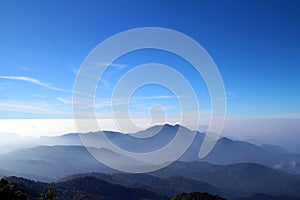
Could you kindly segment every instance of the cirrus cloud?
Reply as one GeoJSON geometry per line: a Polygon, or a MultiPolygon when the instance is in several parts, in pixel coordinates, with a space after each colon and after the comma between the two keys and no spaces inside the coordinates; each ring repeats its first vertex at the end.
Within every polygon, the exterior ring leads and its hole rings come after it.
{"type": "Polygon", "coordinates": [[[24,81],[27,82],[35,84],[49,89],[58,91],[67,92],[73,92],[70,90],[68,90],[52,86],[52,85],[42,82],[34,78],[27,77],[21,76],[0,76],[1,79],[12,80],[24,81]]]}

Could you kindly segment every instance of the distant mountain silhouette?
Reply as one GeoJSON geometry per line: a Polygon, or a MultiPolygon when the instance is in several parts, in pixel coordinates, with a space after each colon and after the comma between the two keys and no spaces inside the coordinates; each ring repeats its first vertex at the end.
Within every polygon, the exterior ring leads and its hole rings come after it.
{"type": "MultiPolygon", "coordinates": [[[[104,199],[111,200],[136,200],[144,199],[155,200],[182,200],[180,199],[189,200],[200,200],[204,199],[211,200],[223,200],[222,195],[215,195],[205,192],[181,192],[175,195],[165,194],[164,192],[168,191],[164,184],[166,179],[162,179],[143,174],[140,176],[136,176],[132,174],[116,174],[112,175],[108,174],[93,173],[91,174],[83,174],[75,175],[59,182],[49,183],[36,182],[22,178],[14,177],[7,177],[11,185],[24,193],[31,199],[37,199],[45,188],[53,187],[55,198],[65,200],[79,200],[83,199],[100,200],[104,199]],[[139,184],[127,184],[130,183],[141,183],[145,181],[147,185],[152,182],[156,187],[154,192],[150,185],[147,186],[139,184]],[[163,189],[159,190],[160,185],[163,189]]],[[[240,194],[237,196],[227,196],[228,199],[235,200],[299,200],[299,197],[288,195],[273,195],[261,193],[257,193],[253,194],[247,195],[240,194]]],[[[175,179],[175,183],[179,183],[180,179],[175,179]]],[[[0,196],[2,191],[0,187],[0,196]]]]}
{"type": "Polygon", "coordinates": [[[12,177],[7,178],[10,182],[10,183],[25,191],[28,196],[35,199],[39,197],[45,187],[53,186],[54,190],[54,195],[57,199],[68,200],[78,200],[82,199],[101,200],[139,200],[143,199],[156,200],[165,200],[169,198],[165,195],[158,194],[144,189],[138,188],[134,188],[126,187],[121,185],[109,183],[95,177],[87,176],[85,177],[77,178],[63,182],[54,183],[48,184],[40,182],[36,182],[28,180],[22,178],[12,177]]]}
{"type": "Polygon", "coordinates": [[[279,170],[274,169],[260,165],[251,163],[244,163],[227,165],[225,166],[215,165],[203,162],[198,162],[176,162],[165,168],[152,173],[150,174],[160,177],[164,177],[181,176],[202,181],[210,184],[224,191],[224,195],[237,195],[258,193],[262,193],[276,195],[289,195],[300,196],[300,176],[296,175],[292,175],[279,170]]]}
{"type": "Polygon", "coordinates": [[[296,154],[291,154],[277,146],[273,146],[265,145],[261,147],[246,142],[240,141],[234,141],[227,138],[221,138],[216,144],[212,150],[203,160],[215,164],[223,165],[241,163],[246,163],[248,162],[255,163],[275,168],[294,174],[300,174],[300,155],[296,154]]]}
{"type": "MultiPolygon", "coordinates": [[[[189,148],[181,157],[178,161],[199,161],[198,155],[199,149],[202,144],[205,134],[203,133],[192,131],[182,126],[178,125],[173,126],[168,124],[164,125],[158,125],[136,133],[130,134],[124,134],[117,132],[108,131],[98,132],[93,132],[82,134],[69,134],[53,137],[44,137],[40,138],[39,144],[46,145],[83,145],[79,137],[84,137],[89,144],[93,144],[97,148],[100,146],[106,148],[101,142],[101,135],[105,135],[112,142],[123,149],[132,152],[147,152],[157,150],[170,142],[174,137],[180,127],[187,134],[192,134],[196,133],[195,139],[189,148]]],[[[247,142],[232,140],[225,137],[219,139],[211,152],[204,158],[200,161],[207,161],[211,163],[222,165],[249,162],[255,163],[283,170],[293,174],[300,174],[300,155],[290,153],[280,147],[273,145],[262,145],[258,146],[247,142]]]]}
{"type": "Polygon", "coordinates": [[[176,162],[165,168],[149,174],[137,174],[115,173],[110,174],[98,173],[79,174],[66,177],[60,180],[55,185],[65,188],[66,183],[73,183],[67,186],[74,187],[72,190],[76,190],[74,185],[80,185],[81,179],[86,180],[82,184],[89,185],[107,183],[124,187],[128,187],[134,189],[140,189],[164,196],[172,196],[184,192],[207,192],[229,198],[233,198],[249,196],[258,193],[276,196],[285,196],[300,197],[300,177],[295,175],[291,175],[282,171],[273,169],[256,164],[246,163],[229,165],[225,166],[213,165],[208,163],[207,162],[176,162]],[[101,183],[88,182],[85,177],[91,177],[101,180],[101,183]]]}
{"type": "Polygon", "coordinates": [[[277,196],[265,194],[257,193],[259,194],[254,194],[246,196],[234,198],[231,199],[234,200],[300,200],[300,198],[293,196],[285,195],[281,195],[277,196]]]}
{"type": "MultiPolygon", "coordinates": [[[[35,145],[32,142],[31,146],[55,146],[59,145],[68,146],[83,146],[81,139],[80,141],[81,136],[89,146],[107,148],[101,141],[101,137],[104,135],[109,138],[111,142],[123,149],[131,152],[135,152],[139,153],[153,151],[157,150],[169,143],[175,136],[179,128],[183,130],[185,134],[192,134],[196,133],[195,139],[187,151],[180,157],[179,161],[184,161],[188,162],[193,161],[199,161],[198,154],[204,138],[205,134],[203,133],[192,131],[182,126],[178,125],[173,126],[168,124],[164,125],[158,125],[136,133],[130,134],[124,134],[117,132],[108,131],[98,132],[93,132],[81,134],[72,133],[53,137],[42,137],[34,141],[35,145]]],[[[204,158],[200,161],[207,161],[214,164],[222,165],[249,162],[260,164],[285,171],[294,174],[300,174],[300,155],[290,153],[279,147],[274,145],[262,145],[258,146],[247,142],[232,140],[224,137],[219,139],[211,152],[204,158]]],[[[0,154],[0,159],[4,156],[0,154]]]]}
{"type": "Polygon", "coordinates": [[[268,152],[275,153],[285,154],[289,154],[289,152],[282,148],[278,146],[274,145],[263,144],[259,146],[264,150],[268,152]]]}
{"type": "Polygon", "coordinates": [[[194,192],[192,191],[207,192],[213,194],[222,194],[219,189],[207,183],[200,181],[183,177],[178,176],[174,176],[166,178],[161,178],[149,175],[150,174],[138,174],[116,173],[112,174],[96,173],[90,173],[86,174],[79,174],[66,177],[58,181],[66,181],[74,179],[88,176],[92,176],[108,182],[110,183],[124,185],[133,188],[142,188],[156,193],[163,194],[168,196],[172,196],[179,193],[186,192],[194,192]]]}
{"type": "MultiPolygon", "coordinates": [[[[300,196],[300,180],[299,175],[300,167],[299,163],[300,158],[299,154],[292,154],[279,147],[271,145],[264,145],[258,146],[245,142],[232,140],[224,137],[218,140],[212,151],[204,159],[199,160],[198,155],[199,149],[206,134],[196,132],[195,140],[178,161],[158,171],[147,174],[128,175],[112,169],[97,161],[82,144],[80,138],[82,134],[67,134],[62,136],[41,138],[44,144],[68,144],[66,145],[40,146],[13,151],[0,155],[0,176],[17,176],[47,182],[56,181],[64,177],[81,173],[85,174],[93,172],[106,173],[113,173],[113,175],[101,175],[94,176],[112,184],[144,189],[148,191],[169,196],[183,192],[191,192],[198,191],[230,197],[260,193],[271,195],[285,195],[300,196]]],[[[155,126],[149,129],[130,135],[110,131],[85,133],[85,140],[97,143],[100,136],[106,135],[112,142],[129,151],[136,150],[140,152],[158,149],[171,141],[179,128],[183,129],[185,134],[194,134],[191,130],[178,126],[166,125],[162,126],[155,126]],[[150,138],[142,139],[145,135],[150,138]]],[[[99,148],[91,147],[89,151],[95,151],[103,157],[108,159],[113,157],[119,164],[129,168],[137,164],[138,160],[126,157],[103,147],[99,148]]],[[[145,161],[142,165],[148,165],[145,161]]]]}
{"type": "Polygon", "coordinates": [[[20,176],[32,179],[44,181],[52,181],[56,179],[64,177],[64,176],[78,173],[91,172],[112,172],[113,170],[107,167],[99,162],[91,156],[84,146],[42,146],[26,149],[11,152],[0,156],[0,169],[10,171],[10,173],[6,173],[6,175],[13,175],[20,176]]]}

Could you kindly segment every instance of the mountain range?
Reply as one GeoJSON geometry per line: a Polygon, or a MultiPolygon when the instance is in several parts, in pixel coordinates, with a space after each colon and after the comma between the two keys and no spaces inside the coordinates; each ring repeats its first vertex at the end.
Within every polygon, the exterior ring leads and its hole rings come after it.
{"type": "MultiPolygon", "coordinates": [[[[211,152],[203,159],[198,158],[199,149],[205,137],[204,133],[196,132],[196,136],[192,144],[179,160],[160,170],[146,174],[131,174],[121,173],[102,164],[95,159],[82,144],[80,139],[81,135],[73,133],[55,137],[42,137],[35,141],[34,146],[0,154],[0,176],[16,176],[46,182],[57,182],[73,180],[74,178],[93,177],[109,183],[134,188],[143,189],[164,196],[170,196],[184,192],[207,192],[220,195],[229,198],[235,198],[243,196],[249,196],[259,193],[267,195],[290,195],[300,197],[300,155],[290,153],[280,147],[266,144],[258,146],[247,142],[231,140],[225,137],[219,139],[211,152]]],[[[141,152],[152,151],[158,149],[171,141],[179,128],[184,129],[186,134],[193,134],[191,130],[178,126],[164,125],[155,127],[139,132],[134,135],[108,131],[86,133],[85,137],[89,140],[93,141],[97,139],[99,134],[105,134],[112,142],[129,151],[141,152]],[[140,136],[152,136],[145,139],[140,136]]],[[[103,147],[92,149],[103,156],[119,158],[121,165],[126,158],[124,156],[103,147]]],[[[135,159],[128,162],[134,165],[135,159]]]]}
{"type": "MultiPolygon", "coordinates": [[[[163,200],[172,199],[172,196],[180,197],[189,196],[188,192],[193,194],[196,190],[198,195],[203,196],[198,198],[194,197],[194,199],[225,199],[219,197],[226,197],[227,199],[238,200],[247,199],[255,200],[262,199],[266,200],[270,199],[275,200],[299,200],[299,191],[296,191],[298,186],[289,179],[287,183],[286,177],[280,176],[274,172],[274,174],[267,174],[271,176],[275,175],[274,181],[278,183],[272,183],[270,187],[260,180],[249,184],[246,179],[243,182],[234,178],[230,181],[227,176],[224,180],[217,184],[220,185],[226,182],[230,185],[224,185],[218,188],[207,183],[193,179],[179,176],[169,176],[177,170],[183,170],[178,168],[183,163],[177,163],[168,174],[162,171],[155,175],[145,174],[137,174],[115,173],[111,174],[99,173],[94,173],[78,174],[66,177],[55,182],[49,183],[38,182],[22,178],[12,177],[7,178],[11,184],[25,192],[31,199],[38,199],[42,192],[52,187],[54,190],[54,196],[60,199],[95,199],[117,200],[134,199],[139,200],[144,199],[163,200]],[[162,173],[167,177],[157,177],[162,173]],[[282,182],[278,179],[285,178],[282,182]],[[255,190],[255,193],[251,193],[251,190],[255,190]],[[248,187],[252,188],[246,192],[248,187]],[[253,186],[261,189],[254,189],[253,186]],[[241,189],[243,186],[246,190],[241,189]],[[287,187],[291,187],[290,191],[287,187]],[[279,191],[274,191],[278,189],[279,187],[279,191]]],[[[193,163],[197,168],[191,168],[186,175],[199,170],[204,168],[198,168],[199,163],[193,163]]],[[[215,168],[220,168],[212,165],[213,169],[211,173],[217,173],[216,181],[220,180],[220,173],[215,168]]],[[[226,169],[222,173],[226,173],[226,169]]],[[[264,175],[261,179],[265,179],[264,175]]],[[[259,171],[258,175],[262,173],[259,171]]],[[[248,180],[251,182],[253,179],[248,180]]]]}
{"type": "MultiPolygon", "coordinates": [[[[245,141],[237,141],[224,137],[220,138],[210,153],[205,158],[201,159],[198,158],[199,149],[202,144],[205,134],[197,131],[194,141],[188,149],[179,159],[179,161],[189,162],[192,161],[206,161],[213,164],[224,165],[239,163],[255,163],[282,170],[294,174],[300,174],[300,154],[296,154],[290,153],[278,146],[264,144],[259,146],[245,141]]],[[[84,134],[84,140],[90,143],[95,143],[95,149],[101,147],[100,151],[104,152],[105,145],[101,143],[100,136],[105,134],[110,140],[113,143],[125,150],[133,152],[147,152],[157,150],[170,142],[180,127],[187,134],[194,134],[195,132],[181,126],[177,125],[174,126],[166,124],[167,125],[158,125],[134,134],[124,134],[117,132],[108,131],[98,132],[93,132],[84,134]],[[153,135],[152,137],[142,138],[139,136],[149,136],[153,135]]],[[[51,137],[41,137],[33,141],[30,146],[34,148],[27,148],[20,150],[28,153],[23,157],[29,156],[35,151],[34,147],[41,146],[57,146],[70,146],[70,148],[77,146],[83,146],[80,138],[83,134],[70,133],[61,136],[51,137]]],[[[21,160],[13,157],[21,155],[16,149],[15,151],[0,154],[0,161],[11,156],[11,160],[21,160]]],[[[40,157],[42,158],[46,158],[51,155],[46,155],[46,157],[40,157]]],[[[8,169],[1,167],[0,165],[0,169],[8,169]]],[[[72,154],[70,151],[67,155],[72,154]]]]}

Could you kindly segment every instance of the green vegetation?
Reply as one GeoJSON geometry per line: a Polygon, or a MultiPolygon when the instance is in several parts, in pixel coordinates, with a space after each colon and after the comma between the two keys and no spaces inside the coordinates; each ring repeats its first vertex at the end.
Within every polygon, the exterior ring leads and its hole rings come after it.
{"type": "MultiPolygon", "coordinates": [[[[34,193],[33,197],[28,196],[25,192],[14,184],[10,184],[8,180],[6,178],[2,178],[0,181],[0,199],[3,200],[56,200],[55,196],[54,195],[54,187],[52,186],[45,186],[43,190],[39,197],[37,196],[38,192],[36,191],[34,193]]],[[[18,180],[18,184],[20,184],[20,186],[25,188],[30,193],[35,190],[40,190],[40,186],[38,187],[33,186],[35,185],[30,185],[30,183],[34,183],[36,182],[26,180],[21,178],[12,177],[13,180],[18,180]]]]}
{"type": "Polygon", "coordinates": [[[40,196],[40,200],[55,200],[54,195],[54,187],[52,186],[48,186],[50,187],[45,187],[42,192],[40,196]]]}
{"type": "Polygon", "coordinates": [[[25,192],[15,186],[10,184],[8,180],[4,178],[3,177],[0,181],[0,199],[7,200],[26,200],[27,198],[25,192]]]}
{"type": "MultiPolygon", "coordinates": [[[[162,179],[143,174],[116,174],[112,176],[108,174],[104,174],[94,173],[95,174],[83,175],[75,175],[59,182],[51,183],[45,183],[33,181],[27,179],[15,177],[9,177],[0,179],[0,200],[169,200],[224,200],[221,196],[226,196],[226,194],[218,193],[220,196],[214,195],[210,191],[209,193],[193,188],[192,184],[199,184],[199,188],[204,188],[208,185],[192,181],[189,185],[184,182],[189,180],[177,177],[162,179]],[[177,187],[182,188],[183,192],[177,192],[173,189],[177,187]],[[171,182],[175,183],[170,187],[171,182]],[[158,189],[160,185],[161,190],[158,189]]],[[[233,200],[300,200],[300,198],[295,196],[281,195],[275,196],[261,193],[242,195],[238,192],[236,197],[228,197],[233,200]]]]}
{"type": "MultiPolygon", "coordinates": [[[[8,180],[14,185],[21,189],[27,193],[27,198],[20,199],[23,200],[62,200],[140,200],[144,199],[151,200],[164,200],[169,198],[167,196],[146,190],[147,189],[126,187],[118,184],[113,184],[94,177],[85,177],[77,178],[63,182],[59,182],[48,184],[40,182],[31,181],[23,178],[9,177],[8,180]]],[[[0,196],[0,200],[20,200],[13,198],[1,198],[0,196]]]]}

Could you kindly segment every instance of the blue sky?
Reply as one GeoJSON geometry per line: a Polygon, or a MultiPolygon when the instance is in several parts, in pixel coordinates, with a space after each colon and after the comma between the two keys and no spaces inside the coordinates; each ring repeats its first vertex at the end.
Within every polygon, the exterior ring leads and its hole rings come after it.
{"type": "MultiPolygon", "coordinates": [[[[0,1],[0,119],[65,119],[72,118],[72,91],[77,71],[84,59],[94,47],[104,40],[113,35],[129,29],[141,27],[165,27],[181,32],[191,37],[202,45],[213,59],[218,67],[223,79],[227,94],[227,118],[300,118],[300,18],[299,14],[300,2],[295,0],[280,1],[136,1],[9,1],[0,1]]],[[[125,73],[137,65],[149,62],[156,62],[170,65],[185,75],[195,89],[200,103],[200,107],[204,114],[210,110],[209,94],[201,78],[194,75],[193,70],[187,70],[189,64],[175,56],[164,52],[152,50],[145,50],[141,52],[134,52],[118,59],[114,63],[103,76],[103,80],[98,87],[96,97],[97,111],[100,117],[111,118],[109,105],[111,92],[118,79],[125,73]]],[[[141,88],[134,95],[135,99],[130,106],[135,117],[148,117],[147,109],[155,104],[160,104],[173,116],[178,116],[178,100],[166,89],[154,85],[141,88]]]]}

